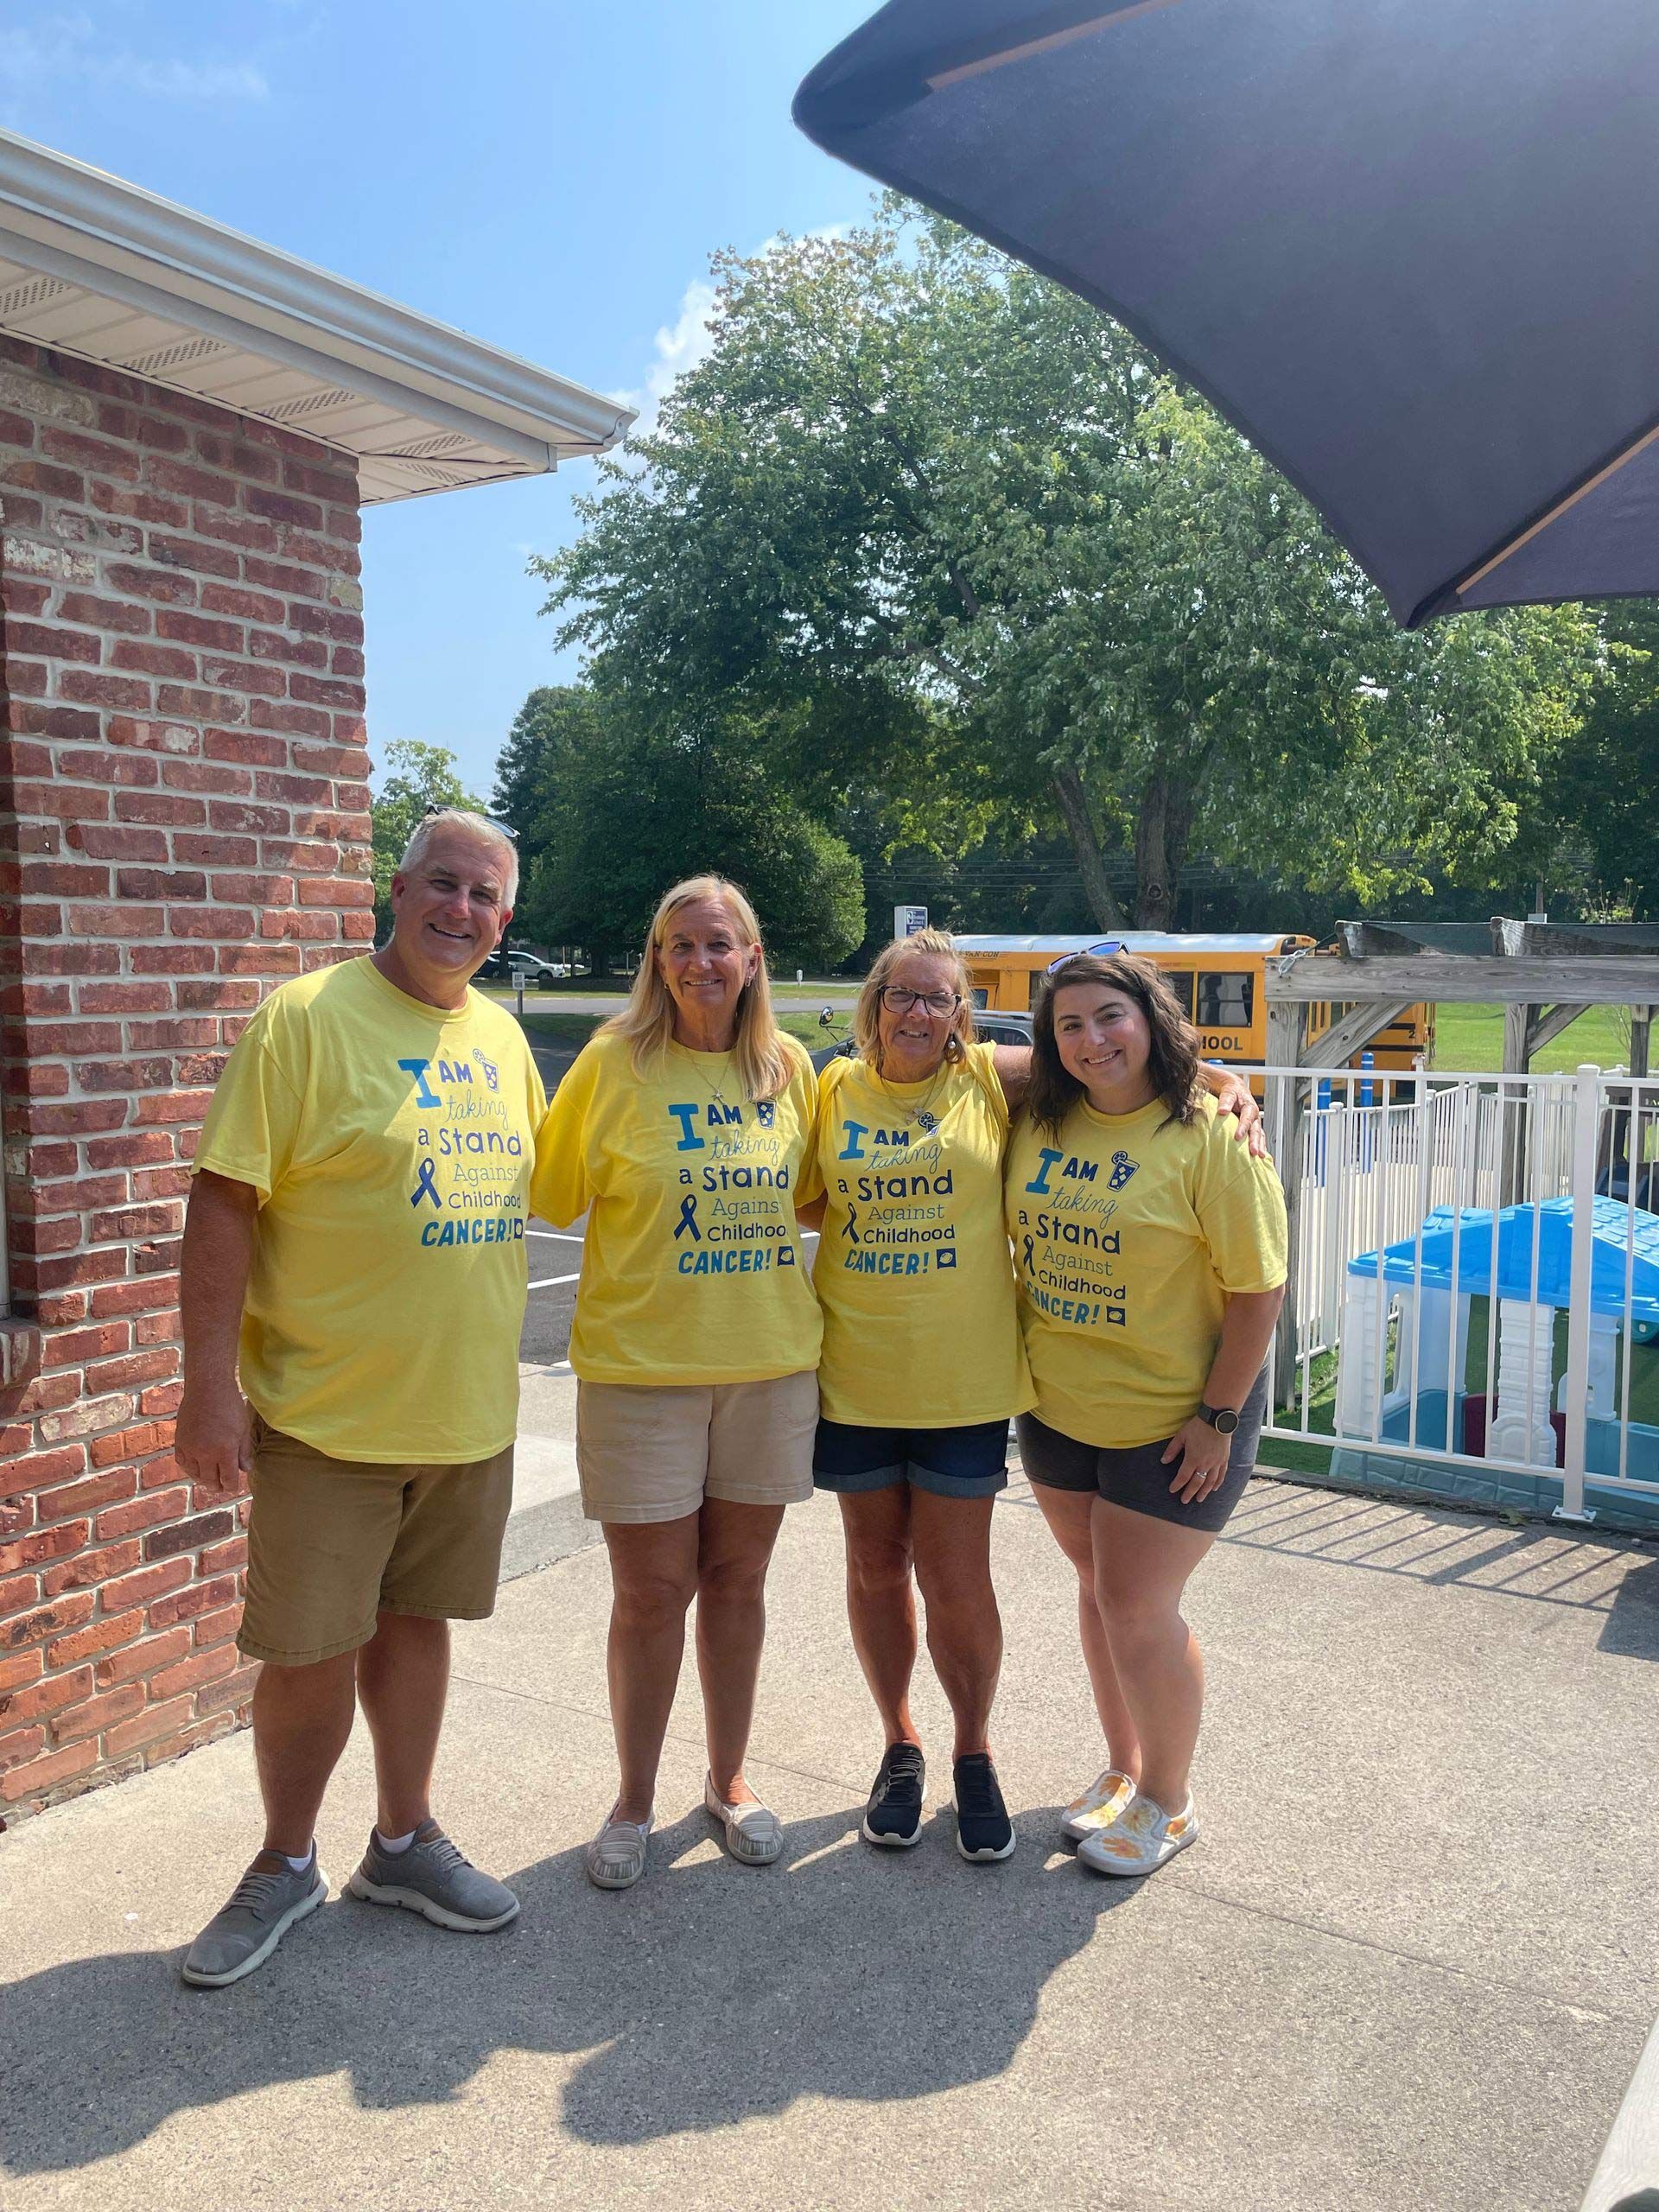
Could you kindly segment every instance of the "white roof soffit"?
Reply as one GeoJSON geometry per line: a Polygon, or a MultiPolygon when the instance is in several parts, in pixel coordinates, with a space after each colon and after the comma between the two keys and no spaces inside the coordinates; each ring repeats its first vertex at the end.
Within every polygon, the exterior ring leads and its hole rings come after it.
{"type": "Polygon", "coordinates": [[[552,470],[561,460],[602,453],[618,442],[634,417],[629,409],[168,201],[9,132],[0,131],[0,330],[271,422],[356,456],[365,505],[552,470]]]}

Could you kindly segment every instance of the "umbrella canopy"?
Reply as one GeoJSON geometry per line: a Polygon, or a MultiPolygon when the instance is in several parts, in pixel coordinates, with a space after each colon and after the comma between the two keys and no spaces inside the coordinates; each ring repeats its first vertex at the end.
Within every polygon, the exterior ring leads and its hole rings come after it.
{"type": "Polygon", "coordinates": [[[796,98],[797,121],[824,149],[983,236],[1117,317],[1210,400],[1307,496],[1408,626],[1455,609],[1659,591],[1659,25],[1648,0],[893,0],[815,68],[796,98]]]}

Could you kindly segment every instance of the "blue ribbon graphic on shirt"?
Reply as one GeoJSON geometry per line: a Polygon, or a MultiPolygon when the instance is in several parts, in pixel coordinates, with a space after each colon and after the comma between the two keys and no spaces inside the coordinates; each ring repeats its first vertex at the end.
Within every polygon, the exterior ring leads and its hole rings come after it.
{"type": "Polygon", "coordinates": [[[418,1206],[423,1197],[429,1198],[435,1210],[442,1211],[442,1202],[435,1186],[435,1163],[430,1158],[420,1160],[417,1187],[410,1196],[410,1206],[418,1206]]]}
{"type": "Polygon", "coordinates": [[[696,1241],[702,1241],[702,1232],[696,1218],[696,1196],[689,1194],[682,1199],[679,1221],[674,1231],[674,1241],[677,1240],[689,1230],[696,1241]]]}

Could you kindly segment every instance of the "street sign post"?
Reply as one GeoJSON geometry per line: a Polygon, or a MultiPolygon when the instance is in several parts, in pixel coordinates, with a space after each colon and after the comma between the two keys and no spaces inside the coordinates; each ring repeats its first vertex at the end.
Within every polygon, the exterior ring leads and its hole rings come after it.
{"type": "Polygon", "coordinates": [[[923,906],[897,905],[893,911],[893,934],[896,938],[903,938],[925,930],[928,925],[928,909],[923,906]]]}

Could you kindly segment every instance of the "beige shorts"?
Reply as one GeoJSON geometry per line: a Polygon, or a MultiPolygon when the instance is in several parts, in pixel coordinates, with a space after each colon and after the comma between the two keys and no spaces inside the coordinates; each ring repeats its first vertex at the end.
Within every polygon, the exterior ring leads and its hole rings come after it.
{"type": "Polygon", "coordinates": [[[248,1656],[281,1664],[308,1664],[357,1649],[373,1637],[379,1611],[437,1618],[484,1618],[493,1611],[513,1477],[513,1446],[479,1463],[387,1465],[340,1460],[274,1428],[254,1414],[247,1598],[238,1646],[248,1656]]]}
{"type": "Polygon", "coordinates": [[[674,1521],[697,1511],[706,1497],[775,1506],[804,1502],[813,1495],[812,1456],[817,1415],[817,1371],[804,1371],[756,1382],[701,1386],[646,1386],[581,1382],[577,1406],[577,1460],[585,1516],[602,1522],[643,1523],[674,1521]]]}

